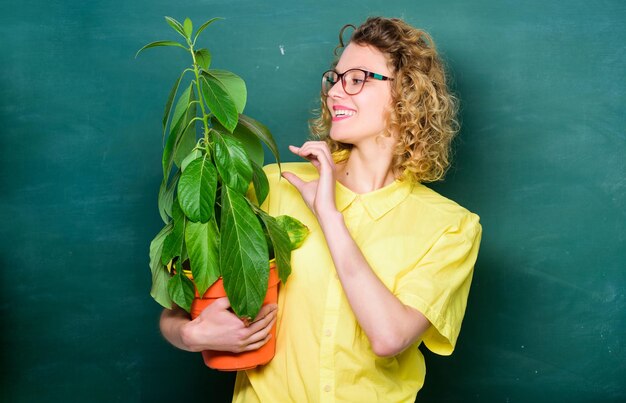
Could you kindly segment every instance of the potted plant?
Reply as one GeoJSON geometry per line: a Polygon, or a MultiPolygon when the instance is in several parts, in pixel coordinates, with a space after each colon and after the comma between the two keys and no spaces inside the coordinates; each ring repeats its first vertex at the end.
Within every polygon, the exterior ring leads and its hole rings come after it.
{"type": "MultiPolygon", "coordinates": [[[[298,221],[288,216],[272,217],[259,208],[269,192],[268,180],[262,168],[264,142],[280,165],[279,155],[273,136],[263,124],[243,114],[247,96],[245,81],[230,71],[211,69],[211,54],[208,49],[195,47],[200,34],[219,18],[214,18],[201,25],[194,33],[192,21],[188,18],[181,23],[170,17],[165,17],[168,24],[184,39],[184,43],[173,41],[158,41],[147,44],[136,53],[152,47],[176,47],[184,49],[191,56],[192,64],[183,70],[169,93],[162,122],[164,150],[162,156],[163,178],[158,195],[158,208],[165,225],[150,244],[150,266],[152,274],[151,296],[164,307],[171,308],[175,304],[196,316],[202,309],[202,302],[215,294],[222,284],[234,313],[246,322],[256,317],[266,297],[270,277],[279,278],[284,283],[291,272],[290,260],[291,251],[301,245],[309,230],[298,221]],[[273,257],[277,273],[270,275],[270,261],[273,257]]],[[[212,367],[220,367],[210,361],[217,353],[204,352],[205,362],[212,367]]],[[[264,349],[274,351],[273,337],[264,349]]],[[[241,369],[236,362],[233,367],[217,369],[233,370],[241,369]]],[[[238,355],[223,353],[230,359],[238,355]]],[[[270,286],[278,287],[275,279],[270,286]]]]}

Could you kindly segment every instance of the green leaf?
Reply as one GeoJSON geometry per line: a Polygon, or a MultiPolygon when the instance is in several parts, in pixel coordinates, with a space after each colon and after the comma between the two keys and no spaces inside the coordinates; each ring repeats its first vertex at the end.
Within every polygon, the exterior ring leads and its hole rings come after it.
{"type": "Polygon", "coordinates": [[[177,274],[170,278],[167,285],[169,295],[173,301],[175,303],[189,313],[195,294],[194,286],[192,281],[184,275],[182,269],[178,267],[177,274]]]}
{"type": "Polygon", "coordinates": [[[164,47],[162,46],[170,47],[174,46],[175,47],[179,47],[188,50],[185,46],[177,42],[173,41],[157,41],[148,44],[144,46],[136,52],[135,59],[139,54],[139,53],[146,49],[156,47],[164,47]]]}
{"type": "Polygon", "coordinates": [[[179,170],[169,183],[169,186],[167,181],[165,177],[161,183],[158,196],[158,209],[162,219],[166,224],[170,222],[170,218],[172,215],[172,207],[175,189],[178,181],[180,177],[180,172],[179,170]]]}
{"type": "MultiPolygon", "coordinates": [[[[182,247],[182,248],[179,260],[183,262],[185,262],[189,260],[189,257],[187,252],[187,248],[185,243],[183,240],[182,247]]],[[[185,228],[186,230],[186,226],[190,223],[189,222],[185,217],[185,228]]]]}
{"type": "Polygon", "coordinates": [[[246,104],[247,96],[247,90],[245,82],[243,79],[230,71],[213,69],[206,72],[205,74],[213,78],[220,83],[235,103],[238,113],[243,113],[246,104]]]}
{"type": "Polygon", "coordinates": [[[217,20],[219,20],[223,19],[219,17],[215,17],[207,21],[203,24],[200,27],[196,33],[195,37],[194,38],[193,43],[195,43],[198,37],[204,29],[217,20]]]}
{"type": "Polygon", "coordinates": [[[184,27],[176,20],[170,17],[166,16],[165,18],[168,24],[177,32],[186,39],[188,39],[187,35],[185,33],[184,27]]]}
{"type": "Polygon", "coordinates": [[[238,118],[238,114],[236,106],[233,100],[219,81],[215,80],[212,76],[202,75],[201,78],[201,87],[204,100],[211,111],[217,119],[229,132],[233,131],[237,124],[238,118]]]}
{"type": "Polygon", "coordinates": [[[209,67],[211,62],[211,55],[208,49],[200,49],[195,51],[195,55],[196,63],[203,69],[207,71],[209,67]]]}
{"type": "Polygon", "coordinates": [[[239,140],[246,152],[250,160],[255,162],[260,166],[264,166],[264,150],[261,141],[248,130],[238,123],[231,135],[216,119],[212,118],[211,121],[212,128],[226,136],[231,136],[239,140]]]}
{"type": "Polygon", "coordinates": [[[162,137],[164,141],[166,132],[167,124],[171,111],[173,101],[178,90],[180,82],[186,72],[186,69],[179,77],[174,84],[174,85],[170,91],[166,104],[164,113],[162,121],[163,125],[163,133],[162,137]]]}
{"type": "MultiPolygon", "coordinates": [[[[183,118],[185,114],[189,107],[190,100],[192,99],[191,93],[193,92],[193,83],[190,84],[181,95],[177,102],[175,107],[174,112],[172,119],[172,126],[180,125],[178,124],[183,118]]],[[[173,126],[170,131],[170,135],[173,130],[173,126]]],[[[195,95],[193,98],[195,99],[195,95]]]]}
{"type": "Polygon", "coordinates": [[[255,318],[261,306],[267,292],[269,273],[268,250],[262,228],[251,207],[243,196],[227,186],[222,186],[222,206],[220,230],[220,261],[225,289],[235,314],[240,317],[255,318]]]}
{"type": "Polygon", "coordinates": [[[166,238],[164,242],[161,258],[161,264],[168,264],[174,257],[181,256],[183,251],[183,245],[186,221],[186,218],[181,209],[177,199],[175,199],[172,206],[172,210],[173,230],[166,238]]]}
{"type": "Polygon", "coordinates": [[[266,175],[262,168],[253,161],[251,161],[253,172],[252,181],[258,205],[262,205],[266,198],[269,192],[269,183],[266,175]]]}
{"type": "Polygon", "coordinates": [[[252,178],[253,173],[251,164],[243,147],[239,141],[229,136],[224,136],[217,134],[214,137],[215,162],[219,173],[224,183],[242,194],[246,193],[252,178]]]}
{"type": "Polygon", "coordinates": [[[163,172],[163,177],[168,179],[173,163],[179,154],[177,149],[181,139],[179,138],[189,129],[186,129],[186,121],[189,116],[187,113],[189,108],[189,104],[195,99],[195,95],[193,92],[193,84],[191,84],[183,93],[177,102],[173,116],[170,132],[166,142],[162,158],[163,172]]]}
{"type": "Polygon", "coordinates": [[[257,210],[257,213],[263,222],[273,245],[274,255],[279,276],[284,285],[291,272],[291,266],[290,262],[291,258],[290,239],[284,228],[277,222],[275,218],[269,215],[261,210],[257,210]]]}
{"type": "Polygon", "coordinates": [[[183,93],[177,101],[171,123],[170,131],[163,151],[162,160],[163,173],[164,179],[169,179],[169,174],[173,164],[175,152],[176,138],[176,134],[180,131],[180,127],[182,124],[183,117],[186,113],[189,106],[189,97],[192,90],[192,83],[183,93]]]}
{"type": "Polygon", "coordinates": [[[290,240],[290,249],[293,250],[299,248],[307,237],[310,231],[305,225],[298,220],[290,216],[284,215],[276,217],[277,222],[281,225],[288,235],[290,240]]]}
{"type": "Polygon", "coordinates": [[[277,163],[280,165],[280,157],[278,149],[273,137],[271,133],[267,127],[261,123],[243,114],[239,116],[239,123],[242,127],[242,131],[245,131],[251,135],[255,136],[264,143],[265,143],[275,157],[277,163]]]}
{"type": "Polygon", "coordinates": [[[203,155],[202,151],[201,151],[197,149],[193,149],[185,158],[181,163],[181,169],[184,173],[184,171],[190,162],[196,159],[201,157],[203,155]]]}
{"type": "Polygon", "coordinates": [[[161,257],[163,245],[165,239],[173,229],[173,225],[169,223],[159,232],[151,242],[149,255],[150,259],[150,267],[152,275],[152,283],[150,295],[161,305],[166,308],[171,309],[172,307],[172,301],[167,290],[167,284],[170,276],[164,264],[161,263],[161,257]]]}
{"type": "Polygon", "coordinates": [[[214,219],[206,223],[199,223],[189,222],[186,227],[185,238],[192,272],[194,281],[199,294],[203,295],[206,291],[220,276],[218,248],[219,242],[219,232],[214,219]]]}
{"type": "Polygon", "coordinates": [[[187,166],[180,179],[178,186],[178,195],[181,208],[187,217],[194,222],[201,222],[206,223],[213,215],[217,184],[217,172],[208,154],[193,161],[187,166]]]}
{"type": "Polygon", "coordinates": [[[191,37],[193,30],[193,26],[192,21],[188,18],[187,18],[184,20],[183,27],[186,38],[191,38],[191,37]]]}
{"type": "Polygon", "coordinates": [[[195,102],[195,92],[192,90],[189,95],[188,101],[189,105],[184,117],[180,122],[179,131],[176,136],[177,140],[176,141],[174,156],[174,162],[179,168],[182,164],[182,160],[193,150],[196,145],[196,125],[190,122],[196,117],[196,109],[197,103],[195,102]]]}

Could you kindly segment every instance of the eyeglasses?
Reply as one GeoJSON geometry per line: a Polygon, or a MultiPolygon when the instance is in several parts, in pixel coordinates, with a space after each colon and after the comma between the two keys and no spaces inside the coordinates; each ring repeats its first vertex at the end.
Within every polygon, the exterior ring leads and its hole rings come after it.
{"type": "Polygon", "coordinates": [[[324,96],[327,96],[331,88],[341,79],[342,86],[346,94],[351,95],[355,95],[361,92],[368,77],[383,81],[388,80],[392,81],[392,78],[360,69],[351,69],[340,74],[333,70],[329,70],[323,73],[322,78],[322,92],[324,96]]]}

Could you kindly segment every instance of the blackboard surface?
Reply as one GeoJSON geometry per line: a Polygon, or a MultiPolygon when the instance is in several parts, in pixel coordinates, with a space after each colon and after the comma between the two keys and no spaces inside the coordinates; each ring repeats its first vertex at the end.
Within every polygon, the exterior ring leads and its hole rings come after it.
{"type": "Polygon", "coordinates": [[[626,402],[626,67],[626,4],[622,1],[393,1],[186,1],[42,1],[24,0],[0,5],[2,67],[0,71],[0,234],[1,400],[8,402],[58,402],[229,401],[234,377],[204,368],[198,355],[175,351],[160,338],[157,323],[159,306],[149,298],[148,243],[161,226],[155,200],[160,179],[160,120],[167,93],[187,59],[174,59],[177,49],[153,50],[134,60],[134,53],[148,41],[175,38],[162,16],[191,17],[197,23],[219,15],[226,18],[208,29],[203,43],[213,52],[213,66],[232,70],[247,80],[249,95],[247,113],[266,123],[274,132],[285,160],[291,160],[286,147],[307,138],[306,122],[316,101],[320,73],[328,67],[339,29],[344,23],[359,23],[370,15],[398,16],[431,32],[454,73],[455,86],[462,101],[463,130],[456,146],[456,161],[446,180],[432,187],[480,215],[485,232],[463,329],[455,355],[443,358],[427,353],[427,382],[417,401],[427,402],[626,402]]]}

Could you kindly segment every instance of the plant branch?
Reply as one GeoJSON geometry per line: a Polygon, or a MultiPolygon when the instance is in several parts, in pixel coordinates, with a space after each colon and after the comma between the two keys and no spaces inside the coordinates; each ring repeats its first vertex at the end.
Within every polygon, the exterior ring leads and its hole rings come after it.
{"type": "Polygon", "coordinates": [[[200,84],[200,78],[198,65],[196,59],[194,48],[194,44],[188,39],[187,41],[189,48],[193,61],[193,68],[196,79],[195,78],[195,83],[198,96],[198,100],[201,108],[203,124],[204,128],[204,137],[206,142],[210,143],[208,136],[209,135],[208,116],[206,112],[200,84]]]}

